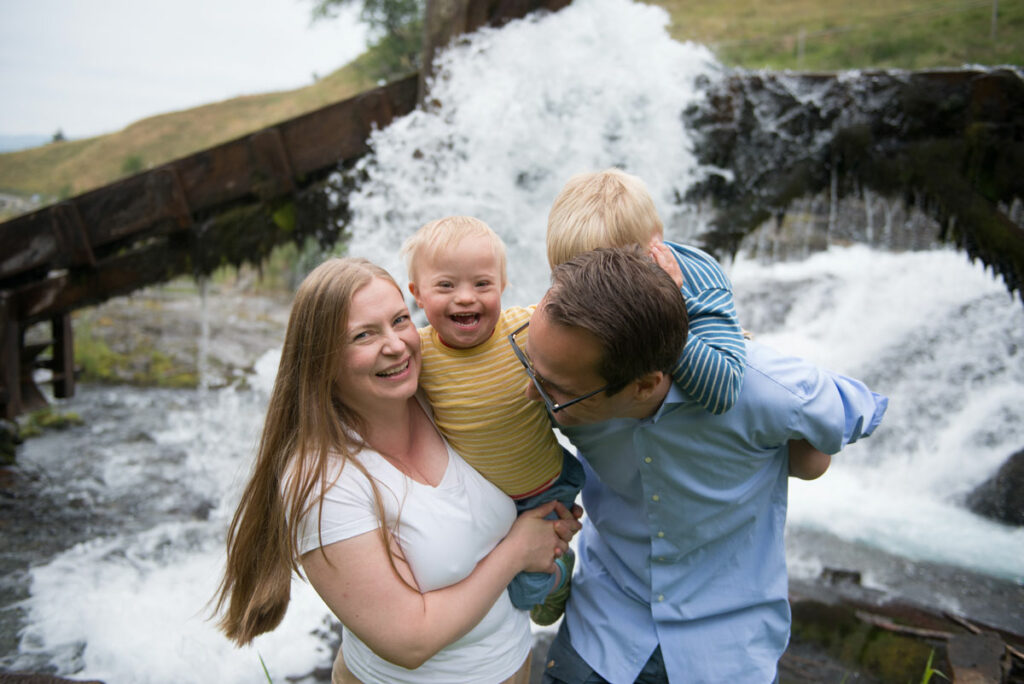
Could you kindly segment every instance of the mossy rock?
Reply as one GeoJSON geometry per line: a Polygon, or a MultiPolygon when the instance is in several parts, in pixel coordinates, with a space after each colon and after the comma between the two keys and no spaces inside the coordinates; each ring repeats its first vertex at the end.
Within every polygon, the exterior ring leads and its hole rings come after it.
{"type": "Polygon", "coordinates": [[[855,609],[846,606],[826,604],[814,601],[796,601],[793,605],[792,639],[815,645],[854,670],[862,672],[885,684],[903,684],[920,681],[936,649],[934,645],[925,640],[890,632],[858,619],[855,609]]]}
{"type": "Polygon", "coordinates": [[[38,436],[47,430],[63,430],[73,426],[83,425],[84,421],[79,414],[70,411],[64,412],[56,410],[50,405],[43,408],[29,413],[19,419],[16,438],[20,440],[38,436]]]}

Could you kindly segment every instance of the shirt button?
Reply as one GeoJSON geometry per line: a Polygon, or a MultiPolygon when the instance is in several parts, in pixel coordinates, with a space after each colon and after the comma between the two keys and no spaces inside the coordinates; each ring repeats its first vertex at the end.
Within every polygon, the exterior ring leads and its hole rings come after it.
{"type": "Polygon", "coordinates": [[[658,494],[654,494],[652,497],[652,499],[654,502],[658,502],[660,500],[660,496],[658,494]]]}
{"type": "Polygon", "coordinates": [[[647,463],[651,463],[653,459],[649,456],[644,458],[644,462],[647,463]]]}
{"type": "Polygon", "coordinates": [[[663,538],[665,535],[666,534],[662,531],[658,531],[657,535],[659,538],[663,538]]]}
{"type": "Polygon", "coordinates": [[[664,562],[665,560],[665,558],[659,556],[658,559],[659,562],[664,562]]]}
{"type": "Polygon", "coordinates": [[[658,601],[660,602],[664,601],[665,598],[663,594],[659,594],[658,597],[658,601]]]}

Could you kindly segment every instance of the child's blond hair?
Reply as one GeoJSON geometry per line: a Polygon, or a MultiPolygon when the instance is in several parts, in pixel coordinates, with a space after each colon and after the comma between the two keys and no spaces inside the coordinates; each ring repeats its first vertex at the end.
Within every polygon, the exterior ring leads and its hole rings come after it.
{"type": "Polygon", "coordinates": [[[624,247],[634,244],[647,245],[653,237],[662,238],[663,225],[647,187],[641,179],[615,168],[602,171],[577,174],[570,178],[559,193],[549,213],[547,236],[547,256],[552,269],[580,254],[601,247],[624,247]]]}
{"type": "Polygon", "coordinates": [[[491,242],[495,256],[498,260],[502,288],[507,281],[506,268],[506,247],[500,236],[481,220],[470,216],[449,216],[429,222],[421,227],[403,243],[400,253],[406,264],[409,280],[415,284],[417,267],[423,258],[432,259],[442,251],[454,248],[464,239],[470,237],[483,237],[491,242]]]}

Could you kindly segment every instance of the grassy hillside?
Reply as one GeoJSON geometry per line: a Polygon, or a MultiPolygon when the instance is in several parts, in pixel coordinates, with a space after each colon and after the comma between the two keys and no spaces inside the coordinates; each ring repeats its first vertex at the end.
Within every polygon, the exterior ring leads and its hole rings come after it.
{"type": "Polygon", "coordinates": [[[308,86],[295,90],[240,97],[191,109],[159,115],[139,121],[118,132],[92,138],[54,143],[35,148],[0,155],[0,192],[24,196],[37,193],[49,199],[60,199],[103,185],[119,178],[220,143],[354,95],[375,85],[358,70],[358,63],[353,63],[308,86]]]}
{"type": "MultiPolygon", "coordinates": [[[[815,70],[886,68],[918,69],[979,64],[1024,64],[1024,1],[1006,0],[999,4],[993,39],[992,0],[737,0],[659,0],[672,16],[671,33],[676,39],[697,41],[711,46],[725,63],[748,68],[815,70]]],[[[244,97],[145,119],[115,133],[90,139],[54,143],[28,150],[0,155],[0,191],[25,196],[37,193],[50,200],[78,194],[121,177],[216,144],[350,96],[373,85],[360,72],[354,63],[307,87],[296,90],[244,97]]]]}
{"type": "Polygon", "coordinates": [[[710,45],[724,63],[755,69],[829,70],[883,68],[918,69],[957,67],[967,64],[1024,64],[1024,2],[1009,0],[835,0],[661,0],[655,3],[669,11],[672,17],[671,35],[678,40],[692,40],[710,45]],[[998,8],[993,35],[993,7],[998,8]]]}

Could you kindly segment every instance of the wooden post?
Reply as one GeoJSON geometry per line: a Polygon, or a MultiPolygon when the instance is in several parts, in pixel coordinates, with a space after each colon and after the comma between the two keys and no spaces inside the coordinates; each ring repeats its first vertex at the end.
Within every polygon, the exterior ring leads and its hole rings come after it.
{"type": "Polygon", "coordinates": [[[18,323],[11,318],[9,300],[6,293],[0,293],[0,414],[4,419],[12,420],[21,413],[20,372],[20,337],[18,323]]]}
{"type": "Polygon", "coordinates": [[[58,398],[68,398],[74,396],[75,386],[75,377],[73,339],[73,333],[70,313],[65,313],[51,319],[51,323],[53,335],[51,369],[53,374],[53,386],[54,396],[58,398]]]}
{"type": "Polygon", "coordinates": [[[453,37],[465,32],[467,28],[467,19],[470,0],[427,0],[425,11],[423,40],[417,102],[422,105],[426,96],[428,80],[433,76],[433,61],[438,51],[448,44],[453,37]]]}

